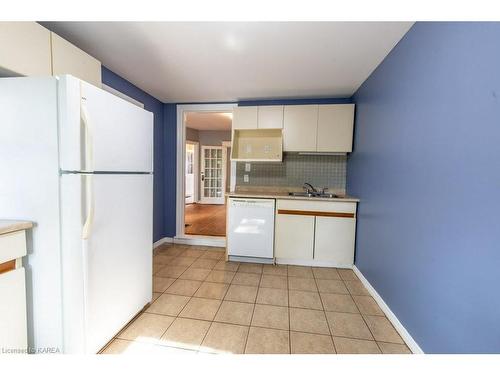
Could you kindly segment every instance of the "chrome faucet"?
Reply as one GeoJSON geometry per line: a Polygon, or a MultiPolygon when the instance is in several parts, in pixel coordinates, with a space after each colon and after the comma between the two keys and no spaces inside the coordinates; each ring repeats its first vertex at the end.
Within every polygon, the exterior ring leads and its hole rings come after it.
{"type": "Polygon", "coordinates": [[[306,190],[307,193],[317,193],[317,191],[311,184],[306,182],[303,186],[304,190],[306,190]]]}

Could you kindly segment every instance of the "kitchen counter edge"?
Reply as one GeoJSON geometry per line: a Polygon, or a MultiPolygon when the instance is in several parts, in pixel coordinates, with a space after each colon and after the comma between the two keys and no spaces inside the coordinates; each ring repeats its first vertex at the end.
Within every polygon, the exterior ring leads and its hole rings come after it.
{"type": "Polygon", "coordinates": [[[349,196],[333,198],[309,197],[303,197],[291,196],[285,193],[272,193],[268,192],[264,193],[252,192],[235,192],[231,193],[226,193],[226,198],[256,198],[279,199],[295,200],[316,201],[326,201],[333,202],[331,201],[344,202],[358,202],[361,201],[357,198],[349,196]]]}
{"type": "Polygon", "coordinates": [[[0,235],[7,234],[13,232],[32,228],[34,224],[30,221],[7,220],[0,220],[0,235]]]}

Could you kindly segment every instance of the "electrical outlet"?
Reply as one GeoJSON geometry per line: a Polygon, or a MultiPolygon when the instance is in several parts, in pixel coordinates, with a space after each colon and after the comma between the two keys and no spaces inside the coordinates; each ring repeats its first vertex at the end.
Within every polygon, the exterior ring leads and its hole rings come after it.
{"type": "Polygon", "coordinates": [[[250,172],[251,170],[251,164],[249,163],[245,163],[245,172],[250,172]]]}
{"type": "Polygon", "coordinates": [[[245,174],[244,177],[244,182],[247,183],[249,182],[249,175],[245,174]]]}

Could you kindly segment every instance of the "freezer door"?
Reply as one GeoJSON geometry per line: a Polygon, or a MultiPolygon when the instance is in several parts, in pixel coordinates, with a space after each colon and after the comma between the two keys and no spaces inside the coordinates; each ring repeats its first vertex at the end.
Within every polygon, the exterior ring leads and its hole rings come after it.
{"type": "Polygon", "coordinates": [[[62,226],[63,292],[64,352],[69,353],[96,353],[152,299],[152,203],[153,181],[152,175],[114,174],[66,174],[61,177],[62,199],[62,226]]]}
{"type": "Polygon", "coordinates": [[[66,171],[86,171],[151,172],[153,168],[153,114],[110,93],[70,76],[60,76],[59,81],[59,123],[60,145],[60,169],[66,171]]]}

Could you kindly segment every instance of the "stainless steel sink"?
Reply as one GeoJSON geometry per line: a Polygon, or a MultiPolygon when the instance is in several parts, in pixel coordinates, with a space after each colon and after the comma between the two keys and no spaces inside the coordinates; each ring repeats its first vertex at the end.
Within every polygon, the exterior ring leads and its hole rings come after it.
{"type": "Polygon", "coordinates": [[[290,192],[288,193],[290,196],[299,197],[308,197],[327,198],[336,198],[340,197],[335,194],[322,192],[290,192]]]}

